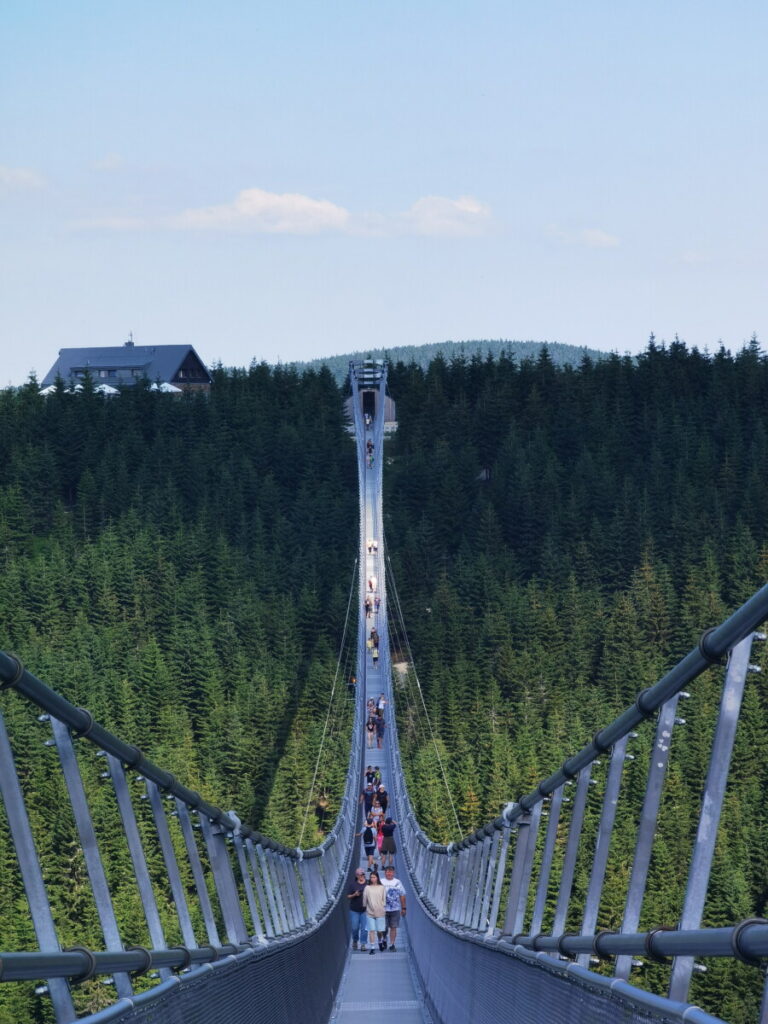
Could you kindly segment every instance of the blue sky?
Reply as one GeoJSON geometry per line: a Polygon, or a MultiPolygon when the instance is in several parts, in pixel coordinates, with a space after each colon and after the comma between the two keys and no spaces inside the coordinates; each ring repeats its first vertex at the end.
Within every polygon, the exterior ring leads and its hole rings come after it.
{"type": "Polygon", "coordinates": [[[305,359],[375,346],[493,337],[557,341],[623,352],[642,350],[651,332],[704,348],[739,348],[754,331],[765,345],[768,268],[768,102],[764,66],[768,7],[761,2],[547,2],[330,2],[236,3],[7,0],[0,9],[0,385],[23,382],[31,369],[43,376],[62,346],[122,344],[131,330],[137,344],[192,342],[204,361],[246,366],[252,359],[305,359]]]}

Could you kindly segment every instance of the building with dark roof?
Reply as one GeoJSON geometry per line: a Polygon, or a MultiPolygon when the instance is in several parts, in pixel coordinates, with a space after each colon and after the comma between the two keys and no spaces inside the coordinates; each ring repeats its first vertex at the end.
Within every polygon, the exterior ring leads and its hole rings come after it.
{"type": "Polygon", "coordinates": [[[108,384],[114,386],[132,386],[144,378],[153,383],[170,384],[187,391],[209,391],[213,379],[191,345],[136,346],[131,340],[121,346],[112,347],[60,349],[57,359],[41,383],[41,388],[53,385],[59,376],[68,385],[76,384],[89,374],[95,384],[108,384]]]}

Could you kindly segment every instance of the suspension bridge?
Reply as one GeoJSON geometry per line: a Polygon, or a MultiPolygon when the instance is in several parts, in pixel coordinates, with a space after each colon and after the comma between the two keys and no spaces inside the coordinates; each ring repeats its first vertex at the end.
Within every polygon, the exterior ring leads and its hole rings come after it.
{"type": "MultiPolygon", "coordinates": [[[[768,949],[768,921],[755,917],[714,928],[702,926],[715,844],[744,689],[752,670],[752,644],[765,638],[755,631],[768,616],[768,585],[718,626],[706,629],[694,650],[530,792],[510,801],[497,818],[449,846],[432,841],[418,825],[400,761],[388,626],[388,593],[382,520],[382,479],[387,371],[385,364],[368,362],[350,368],[360,499],[357,657],[355,709],[346,785],[334,826],[321,845],[310,849],[290,848],[243,825],[236,812],[212,805],[135,747],[44,684],[11,654],[0,654],[0,689],[16,691],[48,734],[76,826],[103,944],[62,947],[45,879],[54,872],[29,821],[27,780],[0,709],[0,793],[38,948],[0,952],[1,985],[36,984],[36,1020],[181,1024],[229,1024],[365,1020],[370,1024],[396,1016],[401,1024],[477,1022],[604,1022],[679,1021],[714,1024],[721,1019],[689,1002],[691,979],[713,958],[732,958],[748,964],[762,985],[768,949]],[[707,668],[723,664],[719,711],[704,776],[697,828],[690,842],[688,884],[674,921],[640,929],[656,829],[682,700],[696,700],[695,681],[707,668]],[[351,951],[347,892],[355,869],[365,864],[360,845],[365,707],[385,694],[387,731],[375,757],[390,795],[389,813],[398,823],[396,865],[408,904],[395,949],[370,956],[351,951]],[[598,927],[614,826],[633,743],[642,729],[653,733],[641,812],[636,823],[621,926],[609,932],[598,927]],[[126,845],[145,918],[135,935],[121,931],[101,853],[104,843],[126,845]],[[113,795],[118,834],[99,835],[86,781],[96,768],[113,795]],[[642,987],[642,966],[665,963],[665,992],[649,992],[642,987]],[[78,995],[85,982],[102,983],[101,1010],[85,1013],[78,995]],[[588,865],[586,897],[574,883],[578,863],[588,865]],[[378,631],[378,648],[367,645],[371,627],[378,631]],[[173,907],[172,929],[160,905],[173,907]],[[595,829],[584,828],[588,813],[598,821],[595,829]]],[[[766,989],[756,1020],[768,1022],[766,989]]]]}

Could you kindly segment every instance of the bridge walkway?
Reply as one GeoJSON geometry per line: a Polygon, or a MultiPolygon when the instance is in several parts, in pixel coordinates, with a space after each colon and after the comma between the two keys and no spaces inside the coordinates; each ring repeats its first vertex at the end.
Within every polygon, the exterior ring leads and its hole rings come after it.
{"type": "MultiPolygon", "coordinates": [[[[397,931],[396,952],[363,952],[350,950],[331,1022],[335,1024],[356,1024],[362,1019],[368,1024],[392,1024],[393,1018],[400,1024],[430,1024],[431,1020],[417,984],[412,964],[406,917],[397,931]]],[[[377,463],[380,453],[375,451],[375,463],[366,471],[364,524],[365,538],[364,586],[366,593],[380,599],[379,609],[373,608],[366,622],[368,635],[374,626],[379,634],[380,662],[374,662],[370,649],[366,649],[364,671],[358,673],[358,679],[364,682],[364,699],[377,701],[382,693],[391,698],[388,675],[388,644],[380,495],[381,468],[377,463]]],[[[398,808],[393,797],[392,772],[388,735],[386,731],[379,750],[376,744],[364,750],[364,765],[378,766],[390,798],[387,814],[398,820],[398,808]]],[[[396,874],[410,891],[403,857],[395,854],[396,874]]],[[[357,840],[360,856],[355,865],[368,868],[361,840],[357,840]]],[[[373,428],[365,431],[365,441],[375,440],[373,428]]],[[[390,703],[386,705],[385,723],[394,712],[390,703]]],[[[363,809],[361,804],[358,831],[363,827],[363,809]]],[[[360,790],[364,785],[364,778],[360,779],[360,790]]]]}

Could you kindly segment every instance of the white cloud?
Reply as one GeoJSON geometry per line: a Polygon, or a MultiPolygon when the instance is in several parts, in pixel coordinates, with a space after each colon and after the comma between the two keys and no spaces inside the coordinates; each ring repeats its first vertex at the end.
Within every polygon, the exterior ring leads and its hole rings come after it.
{"type": "Polygon", "coordinates": [[[240,192],[232,203],[188,210],[169,220],[168,227],[208,230],[231,230],[261,233],[275,233],[305,235],[327,232],[345,232],[350,224],[350,212],[328,200],[316,200],[304,195],[293,193],[276,194],[255,187],[240,192]]]}
{"type": "Polygon", "coordinates": [[[374,237],[410,235],[445,237],[463,237],[481,234],[487,229],[491,219],[490,206],[470,196],[453,199],[437,196],[420,197],[406,212],[389,215],[371,211],[355,214],[335,203],[296,193],[276,193],[257,188],[250,188],[240,192],[232,202],[205,207],[190,208],[170,216],[154,218],[112,216],[80,221],[75,227],[90,229],[124,230],[157,229],[192,231],[224,231],[241,233],[302,235],[335,234],[374,237]]]}
{"type": "Polygon", "coordinates": [[[36,171],[28,168],[16,168],[0,165],[0,190],[5,191],[28,190],[38,189],[44,187],[46,183],[44,177],[36,171]]]}
{"type": "Polygon", "coordinates": [[[441,236],[468,236],[482,234],[489,224],[491,211],[488,205],[470,196],[462,196],[455,200],[438,196],[428,196],[418,199],[401,218],[402,222],[406,229],[418,235],[441,236]]]}
{"type": "Polygon", "coordinates": [[[620,239],[599,228],[588,228],[573,232],[566,231],[556,225],[551,225],[546,231],[550,236],[566,244],[573,245],[578,245],[590,248],[614,248],[620,245],[620,239]]]}

